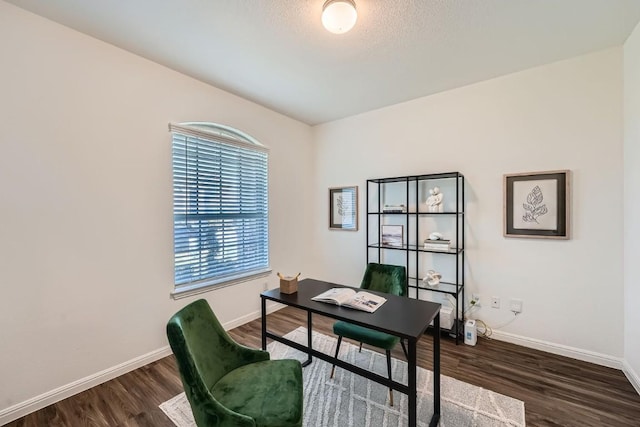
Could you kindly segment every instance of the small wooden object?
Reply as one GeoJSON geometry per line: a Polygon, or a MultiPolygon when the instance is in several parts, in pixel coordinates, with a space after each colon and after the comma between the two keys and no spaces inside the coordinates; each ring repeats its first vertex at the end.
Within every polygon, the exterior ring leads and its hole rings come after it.
{"type": "Polygon", "coordinates": [[[295,277],[289,276],[282,276],[280,273],[276,273],[280,279],[280,292],[286,294],[292,294],[297,292],[298,284],[298,278],[301,273],[298,273],[295,277]]]}

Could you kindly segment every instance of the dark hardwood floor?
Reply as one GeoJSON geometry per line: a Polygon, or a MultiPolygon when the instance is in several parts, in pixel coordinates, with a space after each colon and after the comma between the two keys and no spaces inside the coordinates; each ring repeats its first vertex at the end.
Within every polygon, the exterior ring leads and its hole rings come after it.
{"type": "MultiPolygon", "coordinates": [[[[527,426],[557,426],[604,427],[640,426],[640,397],[621,371],[546,353],[495,340],[479,339],[477,346],[456,345],[452,339],[443,338],[441,352],[441,366],[442,374],[525,401],[527,426]]],[[[12,427],[43,426],[148,426],[169,427],[173,425],[157,406],[183,390],[173,357],[170,356],[62,401],[8,424],[12,427]]],[[[288,307],[268,316],[269,330],[279,334],[284,334],[306,323],[306,314],[294,308],[288,307]]],[[[261,322],[257,320],[229,331],[239,343],[254,347],[260,347],[261,322]]],[[[427,336],[418,344],[418,364],[428,369],[432,368],[431,337],[427,336]]],[[[331,336],[332,320],[315,315],[313,327],[317,331],[331,336]]],[[[394,357],[403,358],[402,350],[398,348],[394,352],[394,357]]]]}

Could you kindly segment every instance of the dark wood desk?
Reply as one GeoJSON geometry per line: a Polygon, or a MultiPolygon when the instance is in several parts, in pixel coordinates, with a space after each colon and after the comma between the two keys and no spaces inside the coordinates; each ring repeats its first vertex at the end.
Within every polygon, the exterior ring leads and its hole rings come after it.
{"type": "Polygon", "coordinates": [[[311,298],[331,288],[344,286],[312,279],[304,279],[298,283],[298,292],[293,294],[284,294],[277,289],[266,291],[261,294],[262,325],[262,348],[266,350],[267,338],[283,343],[308,354],[308,359],[302,366],[307,366],[316,357],[406,394],[409,402],[409,427],[417,426],[417,386],[416,363],[416,343],[421,339],[432,320],[434,325],[433,342],[434,401],[434,412],[429,425],[435,427],[438,423],[440,415],[440,304],[381,293],[387,300],[375,313],[369,313],[311,300],[311,298]],[[395,335],[408,341],[408,384],[405,385],[315,350],[312,347],[312,317],[314,313],[395,335]],[[267,331],[266,304],[267,299],[307,311],[307,347],[267,331]]]}

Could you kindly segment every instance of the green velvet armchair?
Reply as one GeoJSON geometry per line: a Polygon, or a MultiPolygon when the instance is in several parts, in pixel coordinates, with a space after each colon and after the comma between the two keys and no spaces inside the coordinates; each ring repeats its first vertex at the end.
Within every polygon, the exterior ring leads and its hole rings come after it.
{"type": "Polygon", "coordinates": [[[171,317],[167,325],[168,340],[176,358],[182,382],[196,422],[199,427],[302,427],[303,405],[303,393],[302,370],[300,362],[295,360],[271,360],[268,352],[242,346],[231,339],[217,319],[206,300],[200,299],[188,305],[171,317]]]}
{"type": "MultiPolygon", "coordinates": [[[[407,354],[404,342],[399,337],[353,324],[343,321],[336,321],[333,326],[333,332],[338,336],[338,340],[335,355],[337,359],[343,336],[360,342],[360,351],[363,343],[386,350],[385,351],[387,359],[388,376],[391,381],[391,351],[400,340],[405,354],[407,354]]],[[[373,263],[369,263],[367,267],[360,286],[361,289],[378,291],[400,296],[407,296],[407,289],[406,270],[404,266],[389,265],[373,263]]],[[[389,391],[390,405],[393,406],[393,393],[391,387],[389,391]]],[[[331,372],[331,378],[333,378],[335,369],[335,364],[331,372]]]]}

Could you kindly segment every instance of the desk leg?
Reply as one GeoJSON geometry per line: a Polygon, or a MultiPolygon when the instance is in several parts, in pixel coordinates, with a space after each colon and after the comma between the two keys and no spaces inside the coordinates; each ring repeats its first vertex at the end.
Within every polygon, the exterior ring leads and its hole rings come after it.
{"type": "Polygon", "coordinates": [[[440,403],[441,405],[440,392],[440,313],[438,313],[434,320],[433,358],[434,392],[434,412],[430,424],[433,427],[437,426],[440,418],[441,410],[440,403]]]}
{"type": "Polygon", "coordinates": [[[261,298],[261,315],[262,331],[261,342],[262,346],[262,350],[266,350],[266,300],[265,298],[261,298]]]}
{"type": "MultiPolygon", "coordinates": [[[[307,331],[308,335],[307,338],[308,344],[307,346],[310,351],[312,348],[312,314],[309,310],[307,313],[307,331]]],[[[303,365],[301,366],[305,367],[312,363],[312,359],[311,352],[309,351],[307,360],[301,364],[303,365]]]]}
{"type": "Polygon", "coordinates": [[[408,412],[409,427],[416,427],[417,423],[417,370],[416,366],[417,362],[416,349],[416,340],[412,339],[408,339],[408,386],[409,390],[408,401],[409,414],[408,412]]]}

